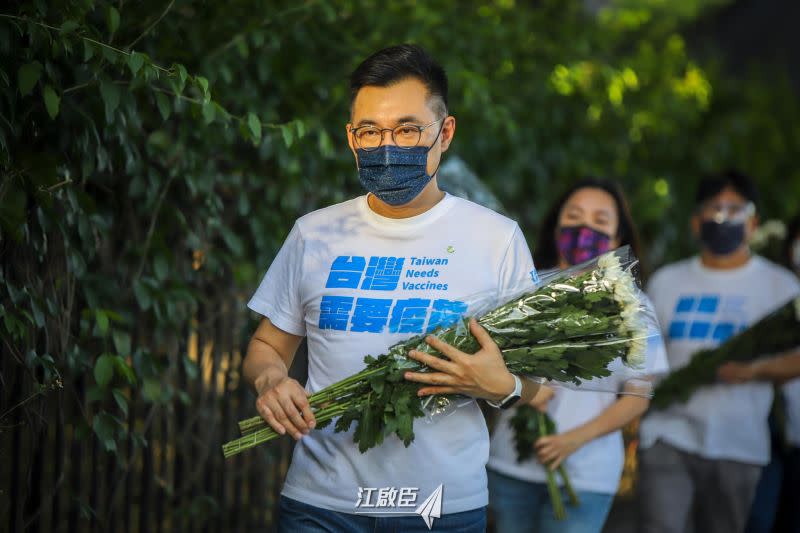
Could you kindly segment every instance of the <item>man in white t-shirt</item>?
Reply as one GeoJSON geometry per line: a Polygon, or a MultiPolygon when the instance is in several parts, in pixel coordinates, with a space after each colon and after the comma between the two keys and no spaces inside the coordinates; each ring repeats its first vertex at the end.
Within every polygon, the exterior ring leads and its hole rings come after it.
{"type": "MultiPolygon", "coordinates": [[[[685,403],[648,413],[641,426],[640,486],[642,497],[642,531],[649,533],[682,533],[686,531],[732,533],[743,532],[762,468],[770,459],[768,416],[773,398],[772,380],[777,379],[774,367],[781,368],[790,356],[782,356],[771,363],[772,372],[753,372],[764,365],[729,365],[720,369],[720,383],[699,388],[685,403]]],[[[800,284],[790,272],[758,256],[751,255],[748,243],[757,225],[756,211],[757,195],[751,179],[733,171],[703,180],[699,185],[692,227],[702,246],[699,256],[664,267],[653,275],[647,289],[664,332],[670,369],[684,367],[698,350],[716,346],[747,327],[800,293],[800,284]]]]}
{"type": "MultiPolygon", "coordinates": [[[[350,432],[336,433],[332,424],[318,431],[306,396],[363,369],[363,356],[383,354],[391,345],[473,313],[474,294],[492,300],[535,275],[531,254],[517,223],[492,211],[439,190],[435,176],[443,152],[447,150],[455,132],[455,119],[447,113],[447,79],[444,71],[420,46],[404,45],[383,49],[365,60],[351,75],[352,110],[347,133],[366,195],[307,214],[298,219],[248,306],[265,317],[250,342],[243,369],[245,378],[257,389],[257,410],[274,429],[298,440],[281,496],[279,526],[281,531],[427,531],[431,525],[438,530],[483,531],[486,525],[488,436],[482,415],[474,399],[443,417],[415,421],[415,440],[408,448],[393,434],[377,447],[360,454],[350,432]],[[309,367],[306,388],[286,375],[302,336],[308,337],[309,367]],[[421,505],[431,498],[432,506],[421,505]]],[[[423,383],[420,396],[450,391],[508,406],[532,399],[539,386],[509,374],[498,348],[474,320],[470,326],[483,348],[469,357],[429,337],[428,342],[450,357],[449,362],[414,352],[409,355],[431,365],[435,372],[408,374],[405,378],[423,383]]]]}

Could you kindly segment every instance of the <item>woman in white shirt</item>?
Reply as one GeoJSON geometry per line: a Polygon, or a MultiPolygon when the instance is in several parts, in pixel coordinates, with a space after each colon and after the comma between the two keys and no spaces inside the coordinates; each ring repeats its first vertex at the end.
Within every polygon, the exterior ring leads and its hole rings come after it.
{"type": "MultiPolygon", "coordinates": [[[[536,442],[535,458],[518,463],[509,421],[513,415],[513,410],[501,414],[492,436],[488,466],[490,505],[498,533],[537,532],[596,533],[602,530],[622,473],[624,456],[623,442],[620,429],[647,410],[649,400],[639,396],[552,388],[549,396],[540,394],[534,407],[547,412],[556,423],[559,434],[541,438],[536,442]],[[556,469],[563,462],[580,501],[577,507],[566,506],[567,518],[558,522],[554,517],[546,486],[546,468],[556,469]]],[[[544,221],[534,256],[538,269],[564,268],[577,264],[628,243],[639,258],[638,240],[626,202],[617,184],[605,180],[590,178],[576,183],[554,205],[544,221]]],[[[666,357],[660,336],[650,339],[647,357],[648,373],[666,371],[666,357]]],[[[626,383],[622,377],[602,379],[601,390],[625,391],[626,383]]]]}

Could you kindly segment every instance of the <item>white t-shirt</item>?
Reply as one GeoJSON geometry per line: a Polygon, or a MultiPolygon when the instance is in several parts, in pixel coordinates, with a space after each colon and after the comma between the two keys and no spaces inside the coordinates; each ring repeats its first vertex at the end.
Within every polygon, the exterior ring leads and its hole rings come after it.
{"type": "MultiPolygon", "coordinates": [[[[679,369],[686,365],[694,353],[701,349],[715,347],[734,334],[743,330],[800,293],[800,283],[790,272],[757,255],[743,266],[732,270],[713,270],[705,267],[697,257],[666,266],[654,274],[648,289],[664,332],[670,369],[679,369]]],[[[733,385],[721,383],[705,386],[695,392],[685,404],[677,404],[661,411],[650,411],[641,425],[641,446],[650,447],[659,439],[681,449],[709,459],[725,459],[763,466],[770,461],[768,417],[773,397],[773,386],[765,381],[733,385]]]]}
{"type": "MultiPolygon", "coordinates": [[[[523,234],[515,222],[484,207],[448,194],[428,212],[405,219],[387,219],[370,210],[366,195],[307,214],[298,220],[248,305],[253,310],[269,318],[275,326],[291,334],[308,336],[309,363],[307,389],[313,393],[364,368],[363,356],[384,354],[392,344],[477,311],[471,296],[481,293],[496,300],[503,291],[535,276],[533,262],[523,234]]],[[[361,489],[416,488],[417,506],[442,483],[442,513],[449,514],[484,507],[488,500],[485,466],[490,442],[483,417],[475,401],[469,401],[451,413],[414,422],[415,441],[408,448],[392,433],[383,444],[362,454],[353,442],[354,425],[348,433],[334,433],[333,424],[321,430],[313,430],[297,443],[282,494],[314,506],[354,514],[361,489]]]]}
{"type": "MultiPolygon", "coordinates": [[[[614,360],[608,368],[613,371],[611,376],[587,381],[581,385],[588,390],[573,390],[557,387],[553,398],[548,405],[547,412],[554,421],[558,432],[563,433],[585,424],[599,415],[618,399],[616,392],[623,388],[626,376],[633,374],[618,360],[614,360]],[[610,392],[596,392],[590,389],[608,390],[610,392]]],[[[616,493],[623,469],[624,449],[621,430],[617,430],[586,443],[563,462],[575,490],[612,494],[616,493]]],[[[510,425],[515,409],[501,412],[491,439],[488,467],[502,474],[529,482],[542,483],[546,482],[546,471],[534,456],[521,463],[517,461],[517,454],[514,442],[514,432],[510,425]]],[[[666,353],[661,336],[655,330],[649,339],[644,373],[654,375],[667,371],[666,353]]],[[[556,476],[557,481],[561,485],[561,476],[556,476]]]]}

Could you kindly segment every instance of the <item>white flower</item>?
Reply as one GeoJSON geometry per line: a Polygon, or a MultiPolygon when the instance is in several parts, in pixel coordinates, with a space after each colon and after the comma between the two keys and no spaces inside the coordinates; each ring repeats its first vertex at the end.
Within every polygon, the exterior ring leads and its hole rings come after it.
{"type": "Polygon", "coordinates": [[[602,271],[602,278],[611,282],[615,282],[623,277],[625,274],[621,267],[619,257],[613,252],[602,255],[598,260],[598,266],[602,271]]]}
{"type": "Polygon", "coordinates": [[[624,362],[628,366],[634,368],[643,368],[645,361],[645,357],[647,349],[647,339],[645,335],[638,334],[629,340],[629,352],[624,362]]]}
{"type": "Polygon", "coordinates": [[[754,249],[760,249],[766,246],[772,239],[781,241],[785,239],[787,230],[785,224],[779,220],[768,220],[759,226],[753,235],[750,244],[754,249]]]}
{"type": "Polygon", "coordinates": [[[598,266],[601,268],[606,269],[620,266],[620,261],[616,254],[612,252],[601,255],[598,259],[598,266]]]}

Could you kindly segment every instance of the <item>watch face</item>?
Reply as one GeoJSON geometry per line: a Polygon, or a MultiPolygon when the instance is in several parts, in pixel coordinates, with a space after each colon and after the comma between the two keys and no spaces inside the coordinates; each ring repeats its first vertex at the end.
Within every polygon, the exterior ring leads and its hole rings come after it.
{"type": "Polygon", "coordinates": [[[506,399],[500,406],[501,409],[507,409],[511,407],[521,398],[521,394],[514,394],[514,395],[506,399]]]}

